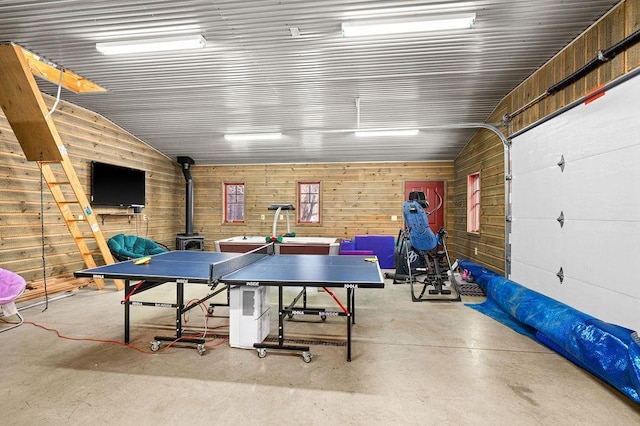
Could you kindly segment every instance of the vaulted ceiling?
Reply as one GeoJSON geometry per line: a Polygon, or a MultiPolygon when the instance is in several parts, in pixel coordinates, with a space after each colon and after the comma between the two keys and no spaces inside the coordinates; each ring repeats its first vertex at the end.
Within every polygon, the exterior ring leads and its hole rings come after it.
{"type": "MultiPolygon", "coordinates": [[[[483,122],[502,98],[618,2],[610,0],[471,0],[467,1],[357,0],[205,0],[111,1],[64,0],[46,1],[15,0],[0,2],[0,41],[15,43],[109,89],[106,93],[78,94],[63,90],[61,98],[99,113],[168,156],[192,156],[198,165],[235,164],[453,160],[474,134],[474,129],[455,129],[460,124],[483,122]],[[473,28],[438,32],[343,38],[340,23],[364,16],[403,16],[417,14],[476,13],[473,28]],[[174,34],[202,34],[207,42],[204,49],[106,56],[96,50],[96,43],[134,38],[157,38],[174,34]],[[416,136],[376,137],[355,137],[355,128],[421,128],[416,136]],[[281,139],[262,141],[227,141],[224,133],[281,132],[281,139]]],[[[42,91],[55,96],[56,85],[38,79],[42,91]]]]}

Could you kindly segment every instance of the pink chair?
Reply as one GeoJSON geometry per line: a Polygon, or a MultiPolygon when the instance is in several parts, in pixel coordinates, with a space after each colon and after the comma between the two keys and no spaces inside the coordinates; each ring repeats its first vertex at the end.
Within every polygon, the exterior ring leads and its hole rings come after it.
{"type": "Polygon", "coordinates": [[[24,292],[26,285],[25,280],[19,275],[5,269],[0,268],[0,307],[5,318],[9,316],[16,315],[20,321],[18,324],[12,324],[11,326],[0,329],[0,333],[16,328],[23,324],[24,320],[15,305],[15,300],[24,292]]]}

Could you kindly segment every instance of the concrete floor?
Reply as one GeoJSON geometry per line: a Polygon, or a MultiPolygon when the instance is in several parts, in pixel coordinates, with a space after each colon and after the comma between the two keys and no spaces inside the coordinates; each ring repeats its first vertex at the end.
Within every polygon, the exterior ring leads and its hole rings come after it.
{"type": "MultiPolygon", "coordinates": [[[[353,362],[346,362],[346,347],[312,344],[313,362],[305,364],[299,354],[269,352],[262,360],[254,350],[231,349],[225,341],[200,357],[195,349],[173,347],[154,353],[144,353],[115,344],[67,340],[29,324],[0,335],[1,423],[19,425],[235,424],[398,425],[515,425],[564,424],[597,425],[640,425],[640,406],[555,353],[461,303],[412,303],[408,284],[394,285],[390,281],[384,290],[359,290],[357,294],[357,322],[353,332],[353,362]]],[[[70,297],[52,302],[44,313],[42,305],[21,311],[27,320],[57,330],[64,336],[123,341],[121,291],[84,289],[70,297]]],[[[132,307],[132,344],[147,352],[154,335],[170,335],[175,318],[172,309],[132,307]]],[[[344,340],[344,318],[329,318],[326,323],[308,319],[288,321],[284,331],[287,337],[328,341],[344,340]]],[[[148,291],[139,301],[172,301],[174,285],[167,285],[148,291]]],[[[227,334],[228,308],[217,308],[207,327],[227,334]]],[[[326,293],[309,296],[313,305],[335,307],[326,293]]],[[[189,326],[199,327],[204,324],[204,313],[197,309],[190,316],[189,326]]],[[[189,297],[199,297],[207,287],[188,286],[189,297]]],[[[277,312],[273,314],[272,336],[277,336],[277,312]]],[[[483,298],[466,298],[465,303],[481,302],[483,298]]]]}

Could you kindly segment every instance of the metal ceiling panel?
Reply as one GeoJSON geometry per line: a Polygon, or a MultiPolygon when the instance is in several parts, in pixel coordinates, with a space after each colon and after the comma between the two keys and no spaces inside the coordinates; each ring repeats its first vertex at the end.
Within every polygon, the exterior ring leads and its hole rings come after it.
{"type": "MultiPolygon", "coordinates": [[[[0,40],[20,45],[109,89],[108,93],[79,95],[64,91],[62,99],[96,111],[170,157],[190,155],[199,165],[284,163],[453,160],[472,137],[474,130],[421,130],[416,137],[356,138],[353,129],[418,127],[483,122],[500,100],[515,87],[617,3],[611,0],[472,0],[468,1],[352,0],[261,0],[189,1],[185,0],[131,1],[120,0],[100,1],[76,0],[42,1],[0,1],[0,40]],[[410,35],[344,38],[341,33],[341,22],[361,16],[390,16],[416,13],[439,14],[476,12],[476,21],[472,29],[410,35]],[[106,57],[96,50],[95,43],[133,38],[155,38],[172,34],[201,34],[207,39],[207,48],[188,52],[164,52],[106,57]],[[250,133],[283,132],[281,140],[230,142],[223,138],[224,133],[250,133]],[[290,28],[298,28],[300,36],[293,37],[290,28]],[[358,122],[356,97],[360,105],[358,122]]],[[[55,96],[57,86],[39,80],[41,90],[55,96]]]]}

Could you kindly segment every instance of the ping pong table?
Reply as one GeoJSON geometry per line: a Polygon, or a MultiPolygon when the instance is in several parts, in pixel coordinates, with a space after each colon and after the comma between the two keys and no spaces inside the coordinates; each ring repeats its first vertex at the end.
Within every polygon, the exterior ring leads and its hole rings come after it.
{"type": "Polygon", "coordinates": [[[278,286],[278,344],[260,343],[254,344],[260,358],[265,357],[267,349],[285,350],[301,352],[306,363],[311,360],[309,347],[285,344],[284,329],[284,318],[296,315],[316,315],[324,320],[328,316],[345,316],[347,325],[347,361],[351,361],[351,328],[355,321],[355,288],[384,288],[384,280],[376,258],[360,256],[295,255],[273,255],[273,242],[246,254],[197,251],[172,251],[152,256],[147,263],[136,264],[136,259],[74,272],[75,277],[84,277],[121,279],[125,281],[124,296],[124,340],[127,345],[130,340],[130,306],[151,306],[175,309],[176,315],[175,337],[156,336],[151,350],[158,350],[162,341],[178,341],[197,345],[198,352],[202,355],[205,351],[204,338],[191,337],[183,331],[182,320],[183,314],[232,286],[240,285],[251,286],[278,286]],[[302,293],[306,294],[306,287],[345,288],[347,295],[347,307],[334,312],[321,308],[311,308],[307,306],[306,297],[302,309],[294,306],[302,293]],[[176,282],[176,303],[133,301],[132,296],[168,282],[176,282]],[[206,296],[185,306],[184,301],[184,284],[200,284],[209,286],[210,290],[206,296]],[[303,287],[302,291],[289,306],[284,304],[283,291],[284,287],[303,287]],[[140,281],[133,286],[132,281],[140,281]]]}

